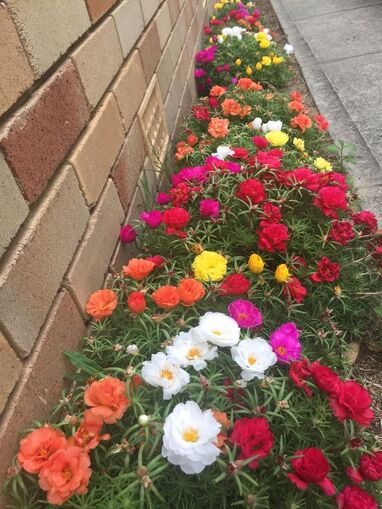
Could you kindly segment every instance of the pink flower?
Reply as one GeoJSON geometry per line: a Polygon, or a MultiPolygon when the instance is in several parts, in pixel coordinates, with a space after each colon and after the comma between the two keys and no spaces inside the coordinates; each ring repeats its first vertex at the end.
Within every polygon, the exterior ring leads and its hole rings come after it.
{"type": "Polygon", "coordinates": [[[299,338],[299,332],[296,326],[293,322],[289,322],[283,324],[271,334],[269,342],[277,356],[279,362],[283,364],[299,360],[301,356],[302,347],[299,338]]]}
{"type": "Polygon", "coordinates": [[[170,197],[167,193],[161,192],[157,194],[156,201],[159,205],[164,205],[169,203],[170,201],[170,197]]]}
{"type": "Polygon", "coordinates": [[[206,72],[202,69],[199,68],[195,69],[194,73],[194,77],[197,78],[201,78],[205,76],[206,74],[206,72]]]}
{"type": "Polygon", "coordinates": [[[220,205],[218,201],[210,199],[205,199],[200,201],[200,214],[206,217],[215,218],[219,215],[220,208],[220,205]]]}
{"type": "Polygon", "coordinates": [[[253,304],[249,301],[240,299],[234,301],[228,305],[228,310],[230,317],[236,321],[240,327],[245,328],[255,328],[261,326],[263,321],[262,315],[259,309],[253,304]]]}
{"type": "Polygon", "coordinates": [[[128,224],[121,228],[119,235],[119,238],[122,243],[131,243],[135,241],[137,237],[137,233],[135,229],[132,225],[128,224]]]}
{"type": "Polygon", "coordinates": [[[142,220],[151,228],[155,228],[159,227],[162,221],[161,212],[157,210],[153,210],[149,212],[142,212],[140,215],[141,220],[142,220]]]}

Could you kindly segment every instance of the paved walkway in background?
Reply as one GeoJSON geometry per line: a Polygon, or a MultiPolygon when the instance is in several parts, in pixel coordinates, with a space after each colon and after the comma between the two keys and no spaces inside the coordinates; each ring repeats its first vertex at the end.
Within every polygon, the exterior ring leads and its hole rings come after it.
{"type": "Polygon", "coordinates": [[[357,146],[358,163],[354,168],[350,168],[352,176],[366,207],[374,212],[382,221],[382,0],[270,0],[290,43],[294,46],[295,55],[320,112],[326,116],[331,124],[330,132],[334,138],[349,141],[357,146]]]}

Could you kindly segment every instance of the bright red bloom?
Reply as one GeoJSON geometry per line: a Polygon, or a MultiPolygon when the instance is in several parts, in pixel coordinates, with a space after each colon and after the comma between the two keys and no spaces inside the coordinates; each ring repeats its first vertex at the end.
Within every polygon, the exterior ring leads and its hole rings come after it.
{"type": "MultiPolygon", "coordinates": [[[[180,207],[184,204],[188,202],[191,196],[193,189],[184,182],[180,182],[175,186],[169,189],[169,193],[171,201],[174,207],[180,207]]],[[[163,217],[162,220],[163,222],[163,217]]]]}
{"type": "Polygon", "coordinates": [[[361,212],[353,214],[352,215],[352,219],[354,220],[355,224],[360,224],[365,226],[364,233],[371,233],[369,232],[375,233],[377,230],[378,226],[377,221],[375,216],[372,212],[368,211],[361,211],[361,212]]]}
{"type": "Polygon", "coordinates": [[[328,130],[329,126],[329,123],[326,118],[322,115],[316,115],[313,117],[316,123],[318,130],[323,131],[324,131],[328,130]]]}
{"type": "Polygon", "coordinates": [[[304,359],[300,361],[295,361],[290,364],[289,369],[289,376],[292,380],[294,382],[295,386],[304,390],[308,397],[312,397],[312,392],[307,385],[305,380],[310,377],[310,369],[308,359],[304,359]]]}
{"type": "Polygon", "coordinates": [[[283,224],[279,223],[267,223],[258,230],[259,239],[258,244],[259,249],[264,250],[268,252],[273,252],[277,251],[282,253],[286,251],[287,247],[287,243],[290,237],[287,226],[283,224]]]}
{"type": "Polygon", "coordinates": [[[262,209],[263,215],[261,216],[262,220],[260,222],[260,227],[262,227],[270,223],[278,223],[280,222],[282,218],[281,209],[280,207],[269,202],[267,202],[263,205],[262,209]]]}
{"type": "Polygon", "coordinates": [[[372,401],[369,393],[363,386],[356,382],[350,380],[341,383],[335,396],[330,397],[330,404],[334,414],[338,420],[342,422],[347,419],[351,419],[363,426],[369,426],[374,416],[374,412],[370,408],[372,401]]]}
{"type": "Polygon", "coordinates": [[[195,119],[200,120],[209,120],[210,118],[210,114],[208,108],[204,106],[193,106],[192,109],[193,115],[195,119]]]}
{"type": "Polygon", "coordinates": [[[316,386],[321,390],[331,395],[336,395],[340,386],[342,382],[340,378],[333,370],[326,366],[322,366],[318,361],[311,363],[310,369],[312,378],[316,386]]]}
{"type": "Polygon", "coordinates": [[[303,286],[297,277],[293,276],[288,280],[284,286],[283,291],[286,296],[290,298],[290,300],[297,302],[299,304],[303,302],[308,293],[306,287],[303,286]]]}
{"type": "Polygon", "coordinates": [[[333,282],[339,279],[340,275],[340,264],[336,262],[332,262],[328,257],[322,257],[317,264],[317,271],[310,276],[310,279],[315,283],[329,282],[333,282]]]}
{"type": "Polygon", "coordinates": [[[144,311],[146,307],[146,302],[145,297],[143,293],[139,291],[134,291],[130,293],[128,297],[127,302],[129,308],[133,313],[138,314],[144,312],[144,311]]]}
{"type": "Polygon", "coordinates": [[[358,468],[350,468],[346,469],[346,472],[352,481],[358,484],[365,480],[372,481],[378,481],[382,480],[382,450],[371,454],[365,453],[360,457],[359,466],[358,468]]]}
{"type": "Polygon", "coordinates": [[[328,234],[328,238],[344,246],[346,246],[355,236],[352,224],[348,221],[334,221],[330,230],[328,234]]]}
{"type": "Polygon", "coordinates": [[[190,214],[186,209],[179,207],[175,207],[170,209],[165,210],[162,215],[162,220],[166,227],[166,234],[176,234],[180,232],[186,226],[190,219],[190,214]]]}
{"type": "Polygon", "coordinates": [[[342,490],[342,491],[336,498],[336,502],[339,509],[378,509],[378,504],[376,500],[370,494],[363,490],[358,486],[348,486],[342,490]]]}
{"type": "Polygon", "coordinates": [[[84,417],[79,427],[72,437],[69,438],[68,443],[71,445],[80,447],[82,451],[86,452],[97,447],[101,440],[108,440],[111,438],[110,434],[101,435],[100,433],[104,422],[101,416],[94,415],[91,410],[85,410],[84,417]]]}
{"type": "Polygon", "coordinates": [[[239,147],[238,148],[234,148],[234,153],[232,156],[233,158],[238,159],[245,159],[248,157],[249,153],[245,148],[239,147]]]}
{"type": "Polygon", "coordinates": [[[239,459],[245,460],[253,456],[258,456],[248,464],[249,468],[254,469],[258,468],[261,459],[266,458],[269,454],[273,446],[274,440],[273,434],[269,428],[268,420],[264,417],[244,418],[237,420],[234,424],[233,430],[230,439],[232,443],[240,446],[240,454],[239,459]]]}
{"type": "Polygon", "coordinates": [[[288,186],[289,187],[299,185],[305,189],[312,191],[317,191],[320,187],[320,175],[315,173],[309,168],[304,167],[300,167],[293,170],[281,173],[279,177],[280,182],[288,186]]]}
{"type": "Polygon", "coordinates": [[[159,255],[155,255],[151,257],[147,257],[146,260],[151,262],[154,263],[156,269],[165,263],[165,259],[161,256],[159,255]]]}
{"type": "Polygon", "coordinates": [[[237,191],[236,196],[244,201],[254,204],[261,203],[266,197],[264,186],[262,184],[259,180],[250,178],[240,183],[237,191]]]}
{"type": "Polygon", "coordinates": [[[269,152],[259,151],[256,155],[255,161],[257,161],[260,165],[268,167],[273,169],[277,169],[281,168],[281,163],[280,158],[273,155],[269,152]]]}
{"type": "Polygon", "coordinates": [[[332,482],[328,477],[330,469],[329,463],[321,450],[317,448],[307,448],[305,449],[296,451],[293,456],[301,456],[300,458],[292,459],[291,461],[291,465],[294,471],[293,473],[287,473],[288,477],[299,489],[304,490],[308,488],[309,484],[315,484],[319,486],[327,496],[332,496],[337,492],[332,482]]]}
{"type": "Polygon", "coordinates": [[[295,101],[302,102],[304,97],[303,96],[300,92],[296,91],[292,91],[290,94],[290,96],[291,100],[295,101]]]}
{"type": "Polygon", "coordinates": [[[346,210],[348,206],[346,195],[346,191],[339,187],[329,186],[325,186],[318,191],[318,195],[314,199],[313,204],[321,209],[322,212],[327,216],[332,217],[336,219],[338,217],[337,210],[346,210]]]}
{"type": "Polygon", "coordinates": [[[222,295],[241,295],[247,293],[251,285],[250,280],[245,277],[244,275],[240,274],[233,274],[227,276],[220,285],[219,290],[222,295]]]}
{"type": "Polygon", "coordinates": [[[258,148],[263,149],[268,147],[269,143],[267,139],[261,136],[254,136],[252,139],[253,142],[258,148]]]}

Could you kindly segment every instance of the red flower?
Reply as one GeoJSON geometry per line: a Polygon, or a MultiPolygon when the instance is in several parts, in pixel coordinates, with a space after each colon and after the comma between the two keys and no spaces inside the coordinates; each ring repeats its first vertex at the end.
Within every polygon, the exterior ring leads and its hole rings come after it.
{"type": "Polygon", "coordinates": [[[316,123],[318,130],[323,131],[324,131],[328,130],[329,126],[329,123],[326,118],[322,115],[316,115],[313,117],[316,123]]]}
{"type": "Polygon", "coordinates": [[[313,273],[309,278],[315,283],[329,282],[333,282],[339,279],[340,275],[340,264],[336,262],[332,262],[328,257],[322,257],[317,264],[317,272],[313,273]]]}
{"type": "Polygon", "coordinates": [[[208,108],[204,106],[193,106],[192,109],[193,115],[195,119],[200,120],[209,120],[210,118],[210,114],[208,108]]]}
{"type": "Polygon", "coordinates": [[[337,395],[339,387],[342,382],[338,375],[332,370],[326,366],[322,366],[318,361],[311,363],[310,369],[312,378],[316,386],[321,390],[331,395],[337,395]]]}
{"type": "Polygon", "coordinates": [[[349,221],[334,221],[328,235],[328,238],[344,246],[348,244],[355,237],[352,225],[349,221]]]}
{"type": "Polygon", "coordinates": [[[281,209],[280,207],[269,202],[267,202],[263,205],[262,210],[263,214],[262,219],[260,223],[260,227],[266,226],[267,224],[272,223],[278,223],[280,222],[282,218],[281,209]]]}
{"type": "Polygon", "coordinates": [[[365,226],[364,233],[371,233],[369,232],[375,233],[377,230],[378,226],[377,221],[375,216],[372,212],[368,211],[362,211],[360,212],[352,215],[352,219],[354,220],[355,224],[360,224],[365,226]]]}
{"type": "Polygon", "coordinates": [[[236,159],[245,159],[248,157],[249,153],[245,148],[239,147],[238,148],[234,148],[234,153],[232,157],[236,159]]]}
{"type": "Polygon", "coordinates": [[[146,302],[145,297],[143,293],[139,291],[134,291],[130,293],[128,297],[127,302],[129,308],[133,313],[138,314],[144,312],[144,311],[146,307],[146,302]]]}
{"type": "Polygon", "coordinates": [[[296,91],[292,91],[290,94],[290,96],[291,100],[295,101],[302,102],[304,98],[303,96],[300,92],[296,91]]]}
{"type": "Polygon", "coordinates": [[[302,187],[311,191],[317,191],[320,186],[320,174],[314,174],[310,168],[300,167],[293,170],[281,173],[279,179],[281,183],[286,185],[289,187],[299,185],[302,187]]]}
{"type": "Polygon", "coordinates": [[[374,417],[374,413],[370,408],[372,401],[368,391],[358,383],[350,380],[340,384],[336,395],[330,398],[330,404],[335,415],[341,423],[346,419],[350,419],[354,420],[363,426],[368,426],[374,417]]]}
{"type": "Polygon", "coordinates": [[[327,476],[330,470],[329,462],[328,461],[321,450],[317,448],[308,448],[296,451],[293,455],[302,457],[294,459],[290,462],[295,473],[287,473],[288,477],[299,489],[303,490],[307,489],[309,484],[315,484],[319,486],[327,496],[332,496],[337,492],[331,480],[327,476]]]}
{"type": "Polygon", "coordinates": [[[265,190],[262,184],[259,180],[255,179],[248,179],[239,184],[238,192],[236,192],[236,196],[244,201],[249,202],[253,204],[257,204],[263,201],[266,197],[265,190]]]}
{"type": "Polygon", "coordinates": [[[268,140],[261,136],[256,136],[252,138],[253,143],[259,148],[262,149],[267,148],[269,144],[268,140]]]}
{"type": "Polygon", "coordinates": [[[378,509],[378,504],[376,500],[368,493],[357,486],[348,486],[342,490],[342,491],[336,498],[336,502],[339,509],[378,509]]]}
{"type": "Polygon", "coordinates": [[[154,256],[145,258],[147,261],[151,261],[155,266],[156,269],[165,263],[165,259],[162,256],[158,255],[154,255],[154,256]]]}
{"type": "Polygon", "coordinates": [[[318,191],[318,195],[314,198],[313,203],[316,206],[327,216],[332,217],[336,219],[338,217],[337,210],[347,210],[348,204],[346,198],[346,191],[339,187],[328,186],[324,186],[318,191]]]}
{"type": "Polygon", "coordinates": [[[256,418],[243,418],[235,422],[230,439],[232,443],[239,445],[241,450],[239,458],[240,459],[244,460],[256,455],[256,458],[247,465],[252,469],[256,469],[259,465],[259,460],[267,457],[272,449],[274,441],[274,437],[273,434],[269,428],[268,420],[264,417],[256,418]]]}
{"type": "Polygon", "coordinates": [[[287,226],[283,224],[277,223],[268,223],[262,226],[261,227],[258,232],[259,238],[258,245],[259,249],[264,250],[269,252],[273,252],[278,251],[282,253],[286,251],[287,247],[287,243],[290,237],[287,226]]]}
{"type": "Polygon", "coordinates": [[[219,290],[222,295],[241,295],[247,293],[251,285],[250,281],[244,275],[240,274],[233,274],[227,276],[223,281],[220,286],[219,290]]]}
{"type": "Polygon", "coordinates": [[[289,376],[297,387],[303,389],[308,396],[308,397],[312,397],[312,392],[307,385],[305,381],[310,375],[309,363],[307,359],[303,359],[302,361],[295,361],[290,364],[289,369],[289,376]]]}
{"type": "Polygon", "coordinates": [[[287,282],[284,286],[283,293],[293,301],[297,302],[298,304],[302,303],[307,295],[307,290],[300,282],[297,277],[293,276],[287,282]]]}
{"type": "Polygon", "coordinates": [[[281,167],[281,163],[279,159],[279,158],[274,155],[270,154],[270,151],[268,152],[259,151],[256,155],[255,159],[260,165],[268,167],[276,170],[280,168],[281,167]]]}
{"type": "Polygon", "coordinates": [[[382,480],[382,451],[371,454],[367,453],[363,454],[360,458],[359,467],[355,469],[349,467],[346,472],[352,481],[356,483],[360,483],[366,480],[373,481],[377,481],[382,480]]]}
{"type": "Polygon", "coordinates": [[[165,210],[162,215],[162,222],[166,225],[166,229],[165,234],[175,234],[184,233],[180,231],[187,225],[187,224],[190,219],[190,214],[186,209],[179,207],[175,207],[170,209],[165,210]]]}

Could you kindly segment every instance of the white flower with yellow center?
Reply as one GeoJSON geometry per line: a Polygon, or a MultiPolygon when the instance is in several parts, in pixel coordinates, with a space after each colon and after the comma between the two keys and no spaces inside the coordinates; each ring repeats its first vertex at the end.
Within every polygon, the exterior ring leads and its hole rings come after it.
{"type": "Polygon", "coordinates": [[[143,362],[143,365],[141,373],[144,380],[151,385],[155,387],[163,387],[163,399],[168,400],[174,395],[181,391],[183,387],[189,383],[190,379],[190,375],[180,367],[179,363],[176,360],[168,358],[165,353],[159,352],[151,356],[151,360],[143,362]]]}
{"type": "Polygon", "coordinates": [[[205,368],[207,365],[207,361],[214,359],[218,355],[217,350],[217,346],[213,347],[208,343],[204,341],[200,341],[194,337],[193,330],[192,328],[189,332],[182,332],[174,338],[173,345],[167,347],[166,352],[169,358],[173,359],[180,364],[181,367],[186,367],[191,366],[198,371],[205,368]]]}
{"type": "Polygon", "coordinates": [[[200,341],[206,341],[215,345],[222,347],[232,346],[238,344],[240,337],[240,329],[236,321],[232,318],[222,313],[216,312],[207,312],[200,318],[198,327],[193,330],[193,334],[196,339],[200,341]]]}
{"type": "Polygon", "coordinates": [[[253,339],[245,339],[240,341],[238,345],[231,348],[231,355],[233,359],[242,369],[241,376],[244,380],[249,381],[255,378],[263,379],[266,370],[277,362],[277,357],[272,348],[267,341],[260,337],[253,339]]]}
{"type": "Polygon", "coordinates": [[[198,405],[192,401],[177,404],[171,414],[169,414],[164,423],[164,431],[162,451],[162,456],[166,458],[171,464],[179,466],[184,473],[189,474],[197,474],[203,471],[206,466],[215,462],[221,451],[215,444],[217,441],[217,436],[221,430],[221,426],[215,419],[211,410],[202,411],[198,405]]]}
{"type": "Polygon", "coordinates": [[[223,146],[218,146],[215,153],[214,153],[211,155],[219,159],[224,160],[229,156],[231,156],[235,154],[235,151],[231,149],[231,147],[221,145],[223,146]]]}
{"type": "Polygon", "coordinates": [[[261,126],[263,133],[268,133],[274,131],[281,131],[283,125],[281,120],[276,120],[278,121],[269,121],[261,126]]]}
{"type": "Polygon", "coordinates": [[[242,40],[242,33],[246,32],[246,29],[238,26],[233,26],[235,27],[227,27],[223,28],[222,33],[225,36],[231,37],[235,37],[239,40],[242,40]]]}

